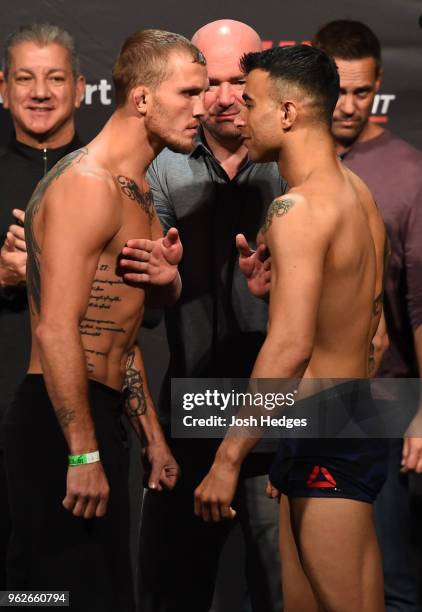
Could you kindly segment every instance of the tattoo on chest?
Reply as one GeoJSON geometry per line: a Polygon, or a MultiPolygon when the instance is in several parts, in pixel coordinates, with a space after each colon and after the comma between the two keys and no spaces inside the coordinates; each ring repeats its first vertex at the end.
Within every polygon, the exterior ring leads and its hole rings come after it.
{"type": "Polygon", "coordinates": [[[125,380],[124,385],[124,390],[126,397],[126,410],[129,417],[136,417],[146,413],[147,407],[143,382],[140,371],[134,366],[135,352],[131,351],[128,355],[125,380]]]}
{"type": "Polygon", "coordinates": [[[131,199],[137,202],[145,213],[147,214],[150,225],[151,224],[155,214],[153,202],[153,197],[151,191],[141,192],[137,184],[134,180],[122,175],[117,176],[117,180],[124,194],[131,199]]]}
{"type": "Polygon", "coordinates": [[[39,211],[43,197],[50,185],[55,181],[68,169],[73,165],[79,163],[88,153],[88,149],[85,147],[69,154],[59,161],[38,184],[30,200],[26,210],[25,223],[25,235],[27,246],[27,283],[28,293],[35,308],[37,313],[40,314],[40,305],[41,301],[40,288],[40,260],[41,250],[34,234],[34,219],[39,211]]]}
{"type": "Polygon", "coordinates": [[[285,215],[292,208],[294,204],[294,200],[290,198],[278,198],[273,200],[269,207],[267,214],[266,219],[262,228],[262,232],[266,232],[271,225],[274,217],[280,217],[285,215]]]}

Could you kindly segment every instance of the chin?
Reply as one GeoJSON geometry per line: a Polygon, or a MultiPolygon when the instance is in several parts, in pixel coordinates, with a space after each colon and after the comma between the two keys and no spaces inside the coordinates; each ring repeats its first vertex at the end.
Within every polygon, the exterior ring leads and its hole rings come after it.
{"type": "Polygon", "coordinates": [[[276,158],[271,150],[254,150],[253,148],[249,148],[249,159],[254,162],[259,163],[265,163],[275,161],[278,159],[276,158]]]}
{"type": "Polygon", "coordinates": [[[194,145],[194,139],[184,140],[180,139],[180,140],[173,139],[166,142],[166,147],[170,150],[176,153],[182,153],[186,154],[192,152],[194,145]]]}

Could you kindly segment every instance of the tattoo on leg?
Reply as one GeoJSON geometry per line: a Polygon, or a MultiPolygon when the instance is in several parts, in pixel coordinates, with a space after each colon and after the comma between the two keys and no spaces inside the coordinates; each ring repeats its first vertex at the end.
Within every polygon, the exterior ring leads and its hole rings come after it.
{"type": "Polygon", "coordinates": [[[262,232],[266,232],[271,225],[274,217],[280,217],[286,214],[292,208],[295,203],[293,199],[285,197],[286,198],[277,198],[273,200],[269,207],[267,214],[266,219],[262,228],[262,232]]]}
{"type": "Polygon", "coordinates": [[[135,351],[131,351],[128,355],[125,380],[124,385],[124,390],[126,397],[125,405],[127,413],[130,418],[136,417],[146,413],[147,407],[143,382],[140,371],[134,367],[135,351]]]}
{"type": "Polygon", "coordinates": [[[88,149],[84,147],[67,155],[58,162],[38,184],[30,200],[26,210],[25,225],[25,236],[27,244],[27,251],[28,255],[27,264],[27,284],[29,296],[38,314],[40,313],[40,303],[41,299],[40,290],[40,265],[39,260],[41,252],[40,248],[35,237],[33,226],[35,217],[39,211],[42,199],[49,186],[56,180],[74,163],[80,163],[83,157],[88,154],[88,149]]]}
{"type": "Polygon", "coordinates": [[[141,207],[143,211],[147,214],[150,225],[155,215],[153,203],[153,197],[151,191],[141,192],[136,182],[132,179],[122,175],[117,176],[117,180],[124,194],[131,199],[137,202],[141,207]]]}

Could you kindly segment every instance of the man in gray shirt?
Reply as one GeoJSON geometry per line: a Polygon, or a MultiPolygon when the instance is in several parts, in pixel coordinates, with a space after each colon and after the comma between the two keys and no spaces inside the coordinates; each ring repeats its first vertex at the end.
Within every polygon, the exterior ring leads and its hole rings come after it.
{"type": "MultiPolygon", "coordinates": [[[[178,227],[184,251],[180,269],[183,284],[182,297],[166,318],[170,353],[170,364],[167,382],[160,401],[162,419],[168,424],[171,406],[169,388],[170,377],[248,377],[265,335],[267,316],[266,304],[249,293],[246,282],[238,267],[235,236],[241,232],[253,246],[268,206],[274,198],[286,190],[275,164],[254,164],[248,161],[246,148],[234,122],[243,107],[242,93],[245,79],[239,67],[239,59],[244,53],[262,50],[259,36],[248,26],[229,19],[207,24],[194,35],[193,41],[206,56],[211,89],[205,95],[206,116],[195,149],[187,156],[164,151],[150,167],[148,178],[156,207],[165,231],[172,226],[178,227]]],[[[151,610],[206,612],[211,607],[220,551],[234,523],[206,524],[193,516],[193,492],[211,465],[219,440],[174,440],[170,443],[182,471],[181,481],[173,493],[161,498],[148,491],[144,502],[141,535],[141,603],[152,602],[151,610]]],[[[268,469],[272,458],[272,448],[263,447],[251,456],[245,466],[237,493],[236,509],[246,543],[246,574],[253,612],[278,612],[282,608],[277,529],[278,506],[265,496],[268,469]]],[[[132,271],[143,270],[134,263],[132,271]]]]}

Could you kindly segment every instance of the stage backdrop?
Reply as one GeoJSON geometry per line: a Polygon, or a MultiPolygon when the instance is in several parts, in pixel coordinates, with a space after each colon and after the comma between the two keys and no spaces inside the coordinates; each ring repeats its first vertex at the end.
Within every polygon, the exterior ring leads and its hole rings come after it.
{"type": "MultiPolygon", "coordinates": [[[[420,77],[422,60],[422,30],[419,23],[422,6],[419,0],[306,0],[297,0],[293,3],[282,0],[262,0],[258,2],[235,0],[212,0],[209,4],[192,0],[156,0],[148,2],[98,0],[2,0],[0,11],[0,46],[8,33],[22,24],[42,20],[60,24],[75,35],[80,52],[82,67],[88,82],[84,103],[78,115],[78,126],[81,137],[87,142],[104,123],[113,109],[113,94],[111,80],[111,67],[122,43],[128,34],[138,29],[154,27],[178,32],[190,37],[197,28],[210,21],[222,18],[230,18],[244,21],[255,28],[268,46],[308,41],[319,26],[333,19],[342,18],[359,19],[368,24],[380,38],[383,49],[385,76],[381,91],[375,101],[373,112],[376,119],[416,146],[422,149],[422,81],[420,77]]],[[[10,121],[0,105],[0,149],[10,134],[10,121]]]]}

